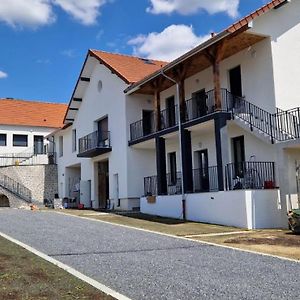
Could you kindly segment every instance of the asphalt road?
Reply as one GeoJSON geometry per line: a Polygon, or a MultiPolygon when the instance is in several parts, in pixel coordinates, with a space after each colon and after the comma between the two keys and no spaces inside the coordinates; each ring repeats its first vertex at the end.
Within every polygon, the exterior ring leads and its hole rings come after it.
{"type": "Polygon", "coordinates": [[[0,210],[0,231],[35,248],[93,278],[130,298],[139,300],[144,299],[189,299],[300,299],[300,264],[295,262],[212,246],[122,227],[54,213],[13,210],[0,210]]]}

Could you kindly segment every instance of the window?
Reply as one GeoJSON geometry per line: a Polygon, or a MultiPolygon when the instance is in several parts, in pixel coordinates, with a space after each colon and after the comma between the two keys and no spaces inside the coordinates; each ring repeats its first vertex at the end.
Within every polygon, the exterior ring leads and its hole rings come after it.
{"type": "Polygon", "coordinates": [[[63,136],[60,136],[59,139],[59,157],[62,157],[63,155],[63,136]]]}
{"type": "Polygon", "coordinates": [[[72,152],[76,152],[77,148],[77,136],[76,129],[75,129],[73,130],[72,131],[72,152]]]}
{"type": "Polygon", "coordinates": [[[13,146],[16,147],[27,147],[28,145],[28,136],[26,135],[18,135],[14,134],[13,137],[13,146]]]}
{"type": "Polygon", "coordinates": [[[6,134],[0,134],[0,146],[6,146],[7,145],[6,142],[7,137],[6,134]]]}

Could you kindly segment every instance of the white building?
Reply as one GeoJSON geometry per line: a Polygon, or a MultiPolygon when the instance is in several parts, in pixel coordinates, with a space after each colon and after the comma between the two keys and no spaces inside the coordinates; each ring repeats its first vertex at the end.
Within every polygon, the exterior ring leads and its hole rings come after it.
{"type": "Polygon", "coordinates": [[[300,69],[298,65],[300,49],[300,1],[274,0],[169,64],[94,51],[89,52],[71,100],[65,120],[65,129],[55,133],[55,142],[59,147],[60,156],[58,160],[60,192],[61,196],[70,196],[75,182],[80,183],[80,201],[86,206],[96,208],[108,208],[106,199],[110,200],[109,207],[128,209],[141,206],[141,212],[164,216],[250,228],[280,227],[286,225],[286,211],[299,205],[300,126],[299,91],[300,69]]]}
{"type": "Polygon", "coordinates": [[[47,146],[50,142],[45,140],[45,137],[55,130],[62,127],[62,123],[67,107],[65,104],[30,101],[8,98],[2,98],[0,101],[0,166],[19,165],[42,164],[48,163],[47,146]]]}

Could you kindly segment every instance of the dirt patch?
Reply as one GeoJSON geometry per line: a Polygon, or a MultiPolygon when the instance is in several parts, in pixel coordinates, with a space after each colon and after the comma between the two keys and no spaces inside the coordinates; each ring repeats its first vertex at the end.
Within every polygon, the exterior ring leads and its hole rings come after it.
{"type": "Polygon", "coordinates": [[[26,274],[34,280],[37,281],[45,281],[49,280],[49,277],[44,270],[38,269],[37,270],[29,271],[31,272],[26,272],[26,274]]]}
{"type": "Polygon", "coordinates": [[[298,247],[300,246],[300,236],[294,236],[290,235],[282,236],[276,236],[272,235],[274,236],[260,237],[245,237],[231,238],[227,240],[225,240],[225,243],[234,244],[255,245],[261,245],[265,244],[266,245],[270,245],[298,247]]]}
{"type": "Polygon", "coordinates": [[[233,237],[225,240],[224,243],[231,244],[257,245],[283,246],[286,247],[299,247],[300,245],[300,236],[288,233],[282,232],[276,232],[273,234],[269,234],[261,232],[259,233],[254,233],[253,236],[243,236],[233,237]]]}

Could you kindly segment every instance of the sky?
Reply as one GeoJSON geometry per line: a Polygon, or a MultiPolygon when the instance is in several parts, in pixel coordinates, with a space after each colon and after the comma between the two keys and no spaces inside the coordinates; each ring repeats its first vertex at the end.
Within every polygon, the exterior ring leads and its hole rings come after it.
{"type": "Polygon", "coordinates": [[[211,32],[219,32],[240,18],[260,7],[268,1],[264,0],[0,0],[0,98],[8,97],[22,99],[52,102],[68,102],[71,96],[85,58],[88,49],[94,49],[143,57],[170,61],[198,45],[209,37],[211,32]]]}

